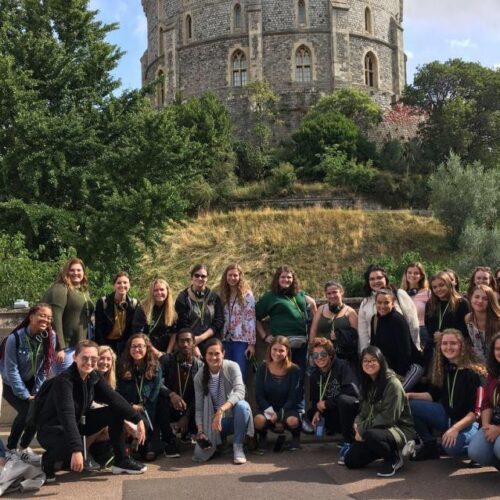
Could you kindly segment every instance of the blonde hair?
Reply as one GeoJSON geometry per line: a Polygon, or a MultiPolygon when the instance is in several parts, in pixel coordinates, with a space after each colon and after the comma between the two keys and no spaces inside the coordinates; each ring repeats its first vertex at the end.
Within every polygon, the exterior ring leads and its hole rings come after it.
{"type": "Polygon", "coordinates": [[[439,310],[441,300],[435,294],[432,288],[432,283],[437,280],[441,280],[445,283],[449,296],[448,300],[449,306],[450,311],[454,312],[457,308],[460,301],[462,297],[457,291],[453,285],[449,273],[444,271],[442,271],[433,275],[430,279],[430,285],[431,295],[429,301],[429,312],[432,314],[439,310]]]}
{"type": "Polygon", "coordinates": [[[167,291],[167,297],[164,303],[164,322],[166,326],[172,326],[175,320],[175,314],[174,303],[171,290],[166,280],[162,278],[155,278],[150,285],[146,299],[140,304],[143,310],[148,324],[151,324],[153,308],[155,304],[154,301],[154,287],[158,284],[164,285],[167,291]]]}
{"type": "Polygon", "coordinates": [[[239,264],[235,263],[228,265],[222,274],[219,289],[219,294],[223,305],[226,305],[230,301],[231,288],[227,281],[227,276],[228,272],[232,270],[238,270],[240,277],[237,287],[237,299],[241,306],[243,304],[245,295],[250,291],[250,287],[244,276],[243,270],[239,264]]]}
{"type": "Polygon", "coordinates": [[[457,366],[459,369],[463,368],[472,370],[481,376],[485,376],[487,373],[486,368],[476,360],[468,343],[465,342],[463,334],[458,330],[453,328],[449,328],[435,334],[435,347],[431,370],[431,383],[438,387],[442,387],[444,382],[444,367],[446,358],[444,356],[441,351],[441,346],[442,340],[445,335],[454,335],[460,344],[460,354],[457,366]]]}
{"type": "Polygon", "coordinates": [[[113,389],[116,389],[116,366],[117,356],[110,346],[104,345],[98,346],[98,354],[99,358],[105,353],[109,351],[111,355],[112,361],[111,367],[109,371],[104,374],[103,373],[103,377],[109,384],[113,389]]]}

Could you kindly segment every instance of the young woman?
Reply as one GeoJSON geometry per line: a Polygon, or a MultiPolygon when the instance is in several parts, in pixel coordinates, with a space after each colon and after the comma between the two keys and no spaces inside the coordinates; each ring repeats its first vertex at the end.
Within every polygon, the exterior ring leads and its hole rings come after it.
{"type": "Polygon", "coordinates": [[[383,458],[383,464],[377,475],[383,477],[393,476],[403,465],[403,458],[412,452],[414,445],[414,438],[415,434],[409,405],[402,386],[395,374],[387,368],[387,363],[380,349],[374,346],[369,346],[362,351],[361,358],[361,398],[360,411],[354,422],[355,440],[350,447],[345,447],[343,461],[348,468],[361,468],[378,459],[383,458]]]}
{"type": "Polygon", "coordinates": [[[140,455],[150,462],[157,457],[152,442],[155,425],[159,426],[162,439],[169,433],[166,427],[168,423],[162,418],[158,411],[158,402],[160,389],[162,382],[162,371],[158,360],[153,351],[151,343],[145,334],[135,334],[129,338],[119,363],[117,375],[118,380],[117,387],[118,392],[128,401],[136,412],[140,412],[146,425],[147,435],[145,445],[139,448],[140,455]]]}
{"type": "Polygon", "coordinates": [[[481,266],[477,266],[474,270],[470,278],[467,293],[467,297],[469,301],[474,288],[479,285],[485,285],[491,287],[495,292],[497,291],[496,280],[490,267],[481,266]]]}
{"type": "Polygon", "coordinates": [[[78,258],[72,258],[64,265],[55,282],[47,291],[41,301],[51,306],[53,313],[53,325],[58,339],[57,348],[56,363],[51,370],[56,374],[66,370],[73,362],[73,355],[78,342],[93,336],[93,327],[91,318],[94,311],[94,305],[90,298],[88,290],[88,282],[83,261],[78,258]]]}
{"type": "Polygon", "coordinates": [[[315,301],[301,290],[299,281],[295,272],[290,266],[285,265],[277,268],[272,281],[271,290],[265,293],[258,301],[256,305],[257,331],[261,339],[270,344],[275,336],[280,335],[288,337],[291,347],[292,361],[300,367],[303,378],[306,370],[307,356],[308,312],[308,306],[312,315],[317,311],[315,301]],[[267,317],[269,318],[270,333],[268,333],[261,321],[267,317]]]}
{"type": "Polygon", "coordinates": [[[382,288],[375,293],[375,301],[377,314],[372,318],[371,331],[371,345],[377,346],[382,352],[387,361],[389,367],[399,376],[406,391],[415,386],[424,374],[423,363],[420,353],[415,347],[412,341],[408,325],[403,316],[395,310],[395,297],[392,290],[382,288]]]}
{"type": "Polygon", "coordinates": [[[119,356],[132,332],[132,322],[137,305],[137,300],[132,298],[128,294],[130,287],[130,279],[128,273],[121,271],[114,276],[113,281],[114,292],[99,299],[96,304],[95,317],[95,340],[100,345],[110,345],[119,356]]]}
{"type": "Polygon", "coordinates": [[[429,335],[425,326],[425,306],[430,297],[430,291],[426,273],[423,265],[419,262],[413,262],[408,265],[404,271],[401,283],[401,289],[407,292],[413,301],[416,307],[419,324],[420,344],[423,350],[429,341],[429,335]]]}
{"type": "Polygon", "coordinates": [[[425,316],[425,323],[429,336],[429,340],[424,349],[424,357],[426,367],[430,365],[435,349],[434,347],[436,334],[446,329],[453,328],[459,330],[466,339],[468,337],[467,328],[465,322],[465,317],[469,311],[469,306],[467,300],[458,293],[455,288],[448,272],[442,271],[432,276],[430,280],[431,293],[431,297],[426,305],[425,316]]]}
{"type": "Polygon", "coordinates": [[[470,347],[464,340],[462,333],[456,329],[446,329],[436,335],[436,352],[433,360],[430,384],[428,392],[419,393],[411,392],[407,393],[417,433],[424,445],[416,452],[415,460],[422,460],[439,458],[439,453],[436,441],[433,434],[434,429],[443,432],[441,443],[444,451],[448,456],[459,457],[465,455],[471,439],[478,430],[477,418],[475,412],[476,393],[481,384],[480,376],[485,375],[486,371],[483,367],[472,360],[470,347]]]}
{"type": "Polygon", "coordinates": [[[469,457],[474,461],[484,465],[495,465],[500,471],[500,334],[496,334],[492,340],[488,358],[488,377],[486,385],[481,414],[482,427],[473,437],[469,445],[468,450],[469,457]]]}
{"type": "Polygon", "coordinates": [[[453,287],[459,294],[460,292],[460,279],[456,271],[453,270],[449,268],[444,268],[443,272],[447,273],[451,281],[453,287]]]}
{"type": "Polygon", "coordinates": [[[300,371],[297,365],[293,364],[291,360],[291,350],[289,340],[283,336],[278,336],[273,338],[267,349],[265,360],[259,367],[257,371],[255,385],[255,395],[258,409],[258,413],[254,419],[254,424],[259,436],[259,447],[262,451],[267,449],[267,430],[282,432],[286,429],[292,433],[292,439],[289,449],[294,450],[300,448],[300,430],[301,422],[299,414],[303,397],[300,381],[300,371]]]}
{"type": "Polygon", "coordinates": [[[40,457],[33,452],[29,446],[37,430],[25,424],[31,401],[34,399],[44,381],[47,379],[55,358],[56,335],[51,329],[52,315],[52,309],[48,304],[40,303],[30,308],[26,318],[11,333],[7,339],[4,354],[0,363],[3,380],[3,397],[15,410],[17,414],[13,422],[7,444],[8,450],[15,451],[20,446],[19,452],[30,461],[40,463],[40,457]]]}
{"type": "Polygon", "coordinates": [[[245,400],[245,387],[238,364],[224,359],[224,346],[219,338],[211,338],[205,343],[204,358],[204,368],[197,373],[194,379],[195,395],[195,414],[197,429],[197,443],[193,459],[200,462],[208,460],[215,452],[217,446],[221,444],[224,437],[233,434],[233,460],[235,464],[246,464],[246,459],[243,448],[243,443],[246,435],[253,436],[254,432],[252,414],[249,404],[245,400]]]}
{"type": "Polygon", "coordinates": [[[256,333],[255,306],[255,299],[245,278],[241,267],[237,264],[231,264],[225,270],[221,278],[220,289],[220,297],[223,305],[225,322],[223,332],[223,341],[227,359],[237,362],[240,367],[244,382],[247,375],[247,360],[253,356],[255,351],[256,333]]]}
{"type": "Polygon", "coordinates": [[[496,291],[486,285],[482,284],[476,286],[471,290],[470,301],[471,312],[465,316],[465,320],[470,340],[472,344],[473,351],[479,361],[485,364],[488,357],[488,352],[491,345],[491,340],[495,334],[500,333],[500,307],[496,291]]]}
{"type": "Polygon", "coordinates": [[[213,336],[220,338],[224,324],[224,313],[220,297],[206,286],[209,274],[206,265],[202,264],[197,264],[192,268],[190,273],[192,282],[190,286],[181,292],[178,296],[175,303],[175,308],[178,318],[178,329],[189,328],[194,334],[197,347],[196,352],[198,358],[203,347],[203,343],[213,336]]]}
{"type": "Polygon", "coordinates": [[[389,279],[385,269],[377,265],[370,265],[364,274],[365,283],[364,288],[366,297],[363,299],[358,312],[358,321],[359,349],[361,350],[368,346],[370,342],[371,323],[372,317],[376,314],[375,299],[375,293],[382,288],[392,288],[396,299],[395,304],[396,310],[403,315],[408,324],[413,342],[418,350],[420,349],[419,326],[417,311],[415,304],[404,290],[397,290],[389,283],[389,279]]]}
{"type": "Polygon", "coordinates": [[[41,446],[46,450],[42,458],[42,468],[46,475],[46,482],[55,482],[55,462],[60,461],[71,461],[71,470],[81,473],[84,469],[84,437],[93,436],[107,427],[114,454],[113,473],[141,474],[146,470],[145,466],[127,456],[123,436],[123,423],[124,419],[137,423],[138,441],[143,442],[145,438],[145,428],[139,414],[94,371],[98,360],[98,347],[95,342],[84,340],[75,347],[74,362],[69,369],[53,379],[37,419],[37,438],[41,446]],[[89,411],[93,401],[106,404],[106,411],[94,412],[89,411]]]}
{"type": "Polygon", "coordinates": [[[353,424],[358,411],[359,403],[359,393],[358,382],[351,367],[350,363],[337,357],[331,340],[320,337],[314,340],[310,347],[310,356],[314,363],[315,368],[310,377],[310,394],[311,406],[308,412],[308,417],[317,433],[322,424],[325,429],[332,434],[338,432],[342,433],[344,444],[352,443],[354,439],[353,424]]]}
{"type": "Polygon", "coordinates": [[[97,371],[108,383],[113,389],[116,389],[116,364],[117,358],[116,354],[110,346],[105,345],[101,345],[98,349],[98,354],[99,358],[97,364],[97,371]]]}
{"type": "Polygon", "coordinates": [[[330,339],[333,343],[335,347],[337,357],[353,361],[357,361],[358,351],[358,316],[354,309],[343,303],[344,290],[341,284],[334,281],[328,281],[324,287],[327,303],[319,307],[312,321],[309,338],[309,344],[313,345],[315,338],[320,337],[330,339]]]}
{"type": "Polygon", "coordinates": [[[172,353],[175,345],[175,336],[177,329],[173,297],[168,283],[162,278],[156,278],[150,285],[147,298],[141,304],[137,306],[132,325],[132,329],[134,333],[143,333],[148,335],[153,346],[158,353],[172,353]]]}

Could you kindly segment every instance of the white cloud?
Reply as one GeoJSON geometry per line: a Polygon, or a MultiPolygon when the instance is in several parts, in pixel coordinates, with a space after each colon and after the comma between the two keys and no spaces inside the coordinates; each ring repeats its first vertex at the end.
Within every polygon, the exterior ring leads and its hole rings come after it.
{"type": "Polygon", "coordinates": [[[451,48],[457,48],[461,49],[468,48],[477,48],[478,46],[477,44],[473,42],[468,38],[466,39],[459,40],[457,39],[447,40],[447,42],[451,48]]]}

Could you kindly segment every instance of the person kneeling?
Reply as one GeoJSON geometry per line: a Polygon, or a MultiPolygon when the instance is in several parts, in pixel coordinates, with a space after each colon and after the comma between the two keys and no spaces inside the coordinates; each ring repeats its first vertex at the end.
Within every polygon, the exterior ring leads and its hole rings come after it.
{"type": "Polygon", "coordinates": [[[332,342],[325,338],[315,338],[310,347],[310,354],[315,366],[310,379],[310,391],[311,407],[308,412],[308,416],[319,438],[326,428],[329,433],[342,432],[344,443],[341,449],[338,463],[343,464],[345,454],[354,440],[353,423],[359,408],[359,391],[356,378],[349,362],[335,357],[335,352],[332,342]]]}
{"type": "Polygon", "coordinates": [[[401,383],[393,371],[388,369],[387,362],[380,349],[374,346],[369,346],[362,351],[361,358],[361,400],[360,411],[355,420],[355,441],[347,452],[344,458],[345,464],[348,468],[361,468],[380,458],[384,460],[382,468],[376,475],[383,477],[393,476],[403,465],[403,458],[413,452],[415,433],[410,408],[401,383]]]}
{"type": "Polygon", "coordinates": [[[145,442],[145,428],[139,413],[135,412],[122,396],[115,392],[109,385],[95,370],[98,359],[98,345],[92,341],[84,340],[77,345],[74,355],[74,363],[66,370],[45,384],[50,384],[40,395],[44,394],[44,399],[38,402],[39,406],[36,417],[37,421],[37,438],[41,446],[46,450],[42,457],[42,468],[46,475],[46,483],[55,481],[55,465],[57,461],[70,462],[72,471],[80,472],[84,470],[84,457],[86,453],[86,437],[99,433],[107,426],[114,453],[113,473],[142,474],[147,468],[126,455],[123,431],[123,423],[125,419],[137,424],[138,442],[145,442]],[[109,411],[99,413],[99,418],[94,418],[89,410],[93,401],[106,404],[109,411]]]}

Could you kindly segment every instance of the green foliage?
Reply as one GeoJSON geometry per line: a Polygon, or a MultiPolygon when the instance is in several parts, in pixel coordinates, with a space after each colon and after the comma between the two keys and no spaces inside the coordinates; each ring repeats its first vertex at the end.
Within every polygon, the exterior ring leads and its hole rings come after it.
{"type": "Polygon", "coordinates": [[[484,67],[477,63],[466,62],[459,59],[454,59],[443,63],[434,61],[419,68],[412,85],[405,89],[404,98],[405,103],[419,106],[429,114],[428,120],[422,123],[420,133],[425,158],[436,165],[444,161],[451,150],[468,162],[479,160],[488,168],[498,165],[500,155],[500,71],[484,67]]]}
{"type": "Polygon", "coordinates": [[[264,151],[259,147],[247,142],[239,141],[234,144],[234,149],[237,156],[237,174],[238,178],[245,182],[259,181],[269,174],[274,159],[272,155],[264,151]]]}
{"type": "Polygon", "coordinates": [[[428,179],[431,190],[430,204],[432,209],[438,218],[449,228],[451,242],[456,248],[459,244],[459,238],[467,225],[481,226],[488,230],[494,229],[499,219],[500,195],[500,173],[499,169],[491,170],[485,170],[483,166],[477,162],[467,165],[463,165],[459,157],[452,153],[445,164],[440,165],[435,173],[428,179]]]}
{"type": "Polygon", "coordinates": [[[347,154],[335,147],[327,148],[321,159],[320,167],[325,173],[325,181],[335,187],[344,187],[355,193],[368,193],[372,190],[374,181],[377,175],[377,171],[369,163],[365,165],[348,158],[347,154]]]}
{"type": "Polygon", "coordinates": [[[385,141],[380,151],[378,163],[381,169],[390,171],[396,173],[404,173],[406,167],[405,163],[405,152],[403,143],[398,139],[390,139],[385,141]]]}
{"type": "Polygon", "coordinates": [[[318,175],[312,168],[320,162],[322,157],[329,147],[335,147],[340,152],[345,153],[347,157],[351,158],[355,155],[358,136],[359,133],[358,128],[352,120],[346,117],[339,112],[334,110],[324,112],[313,109],[305,116],[299,127],[292,137],[295,143],[296,154],[298,164],[302,166],[301,175],[303,178],[317,179],[318,175]]]}
{"type": "Polygon", "coordinates": [[[272,170],[268,182],[269,195],[270,194],[283,196],[292,193],[297,177],[294,166],[289,163],[282,163],[272,170]]]}
{"type": "Polygon", "coordinates": [[[459,272],[464,273],[470,273],[470,270],[479,264],[489,266],[493,269],[498,268],[500,261],[500,223],[491,228],[482,226],[478,226],[473,223],[469,222],[464,228],[460,236],[458,246],[459,246],[458,267],[459,272]]]}

